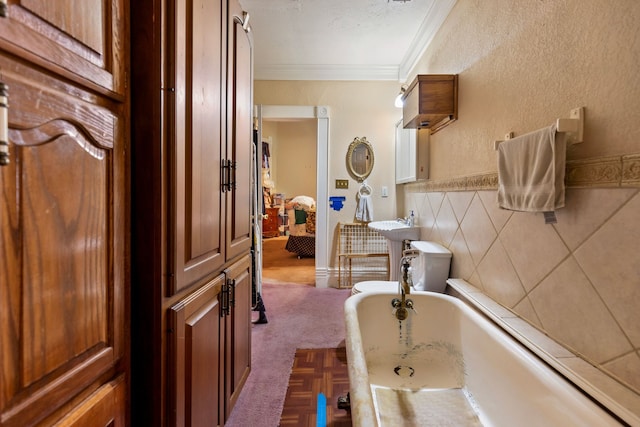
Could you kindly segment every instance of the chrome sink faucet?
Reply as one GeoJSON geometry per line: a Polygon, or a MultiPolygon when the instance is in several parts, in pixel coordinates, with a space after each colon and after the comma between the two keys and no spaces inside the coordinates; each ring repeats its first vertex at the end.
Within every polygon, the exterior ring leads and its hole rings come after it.
{"type": "Polygon", "coordinates": [[[404,217],[406,218],[397,218],[396,221],[406,225],[408,225],[408,218],[404,217]]]}
{"type": "Polygon", "coordinates": [[[394,298],[391,304],[394,309],[393,313],[398,320],[405,320],[408,316],[408,310],[415,310],[413,306],[413,301],[405,297],[411,293],[411,288],[412,282],[410,268],[411,264],[411,260],[419,256],[419,250],[410,249],[404,251],[401,260],[401,273],[399,283],[399,288],[400,298],[394,298]]]}

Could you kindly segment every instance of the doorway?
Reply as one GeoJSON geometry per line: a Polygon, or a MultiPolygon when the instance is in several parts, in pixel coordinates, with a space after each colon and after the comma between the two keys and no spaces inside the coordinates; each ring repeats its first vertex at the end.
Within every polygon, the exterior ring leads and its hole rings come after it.
{"type": "Polygon", "coordinates": [[[267,217],[263,219],[262,242],[264,248],[262,257],[263,277],[266,282],[288,282],[315,286],[315,231],[317,176],[317,125],[315,119],[278,119],[262,119],[262,172],[263,200],[267,217]]]}
{"type": "MultiPolygon", "coordinates": [[[[311,120],[315,121],[316,168],[316,185],[315,200],[316,204],[315,225],[315,287],[328,287],[328,240],[327,233],[328,197],[328,176],[323,171],[328,171],[328,151],[329,143],[328,139],[329,113],[328,108],[323,106],[278,106],[258,105],[256,109],[258,136],[260,142],[267,136],[262,134],[264,123],[273,122],[284,123],[294,121],[311,120]]],[[[260,245],[259,251],[262,258],[262,245],[260,245]]],[[[258,271],[259,277],[263,276],[262,271],[258,271]]]]}

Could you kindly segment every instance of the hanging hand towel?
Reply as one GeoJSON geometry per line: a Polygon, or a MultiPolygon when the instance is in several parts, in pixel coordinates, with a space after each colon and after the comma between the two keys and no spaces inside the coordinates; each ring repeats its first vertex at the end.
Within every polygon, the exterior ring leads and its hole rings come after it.
{"type": "Polygon", "coordinates": [[[555,124],[549,127],[514,138],[500,143],[498,147],[498,203],[501,208],[510,210],[532,212],[551,212],[564,206],[565,189],[564,184],[566,153],[565,133],[557,133],[555,124]]]}
{"type": "Polygon", "coordinates": [[[358,221],[368,222],[373,221],[373,209],[371,195],[371,189],[368,185],[363,183],[358,193],[358,203],[355,216],[358,221]]]}

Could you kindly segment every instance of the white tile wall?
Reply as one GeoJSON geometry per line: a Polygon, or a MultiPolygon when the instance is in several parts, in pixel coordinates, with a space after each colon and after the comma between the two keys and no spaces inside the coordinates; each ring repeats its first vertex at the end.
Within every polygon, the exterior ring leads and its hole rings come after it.
{"type": "Polygon", "coordinates": [[[434,192],[405,192],[405,211],[414,210],[422,230],[421,238],[441,243],[453,252],[451,276],[466,280],[572,349],[640,392],[640,191],[636,188],[567,188],[566,207],[557,211],[558,224],[545,225],[542,214],[521,213],[502,210],[497,207],[495,191],[434,192]]]}

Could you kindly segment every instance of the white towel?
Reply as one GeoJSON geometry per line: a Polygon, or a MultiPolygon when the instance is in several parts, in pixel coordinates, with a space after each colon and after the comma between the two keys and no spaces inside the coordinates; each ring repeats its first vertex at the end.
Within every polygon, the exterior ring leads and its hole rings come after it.
{"type": "Polygon", "coordinates": [[[368,222],[373,221],[373,209],[371,195],[358,193],[359,198],[355,216],[358,221],[368,222]]]}
{"type": "Polygon", "coordinates": [[[498,147],[498,203],[501,208],[510,210],[532,212],[551,212],[564,206],[565,189],[564,185],[566,154],[566,133],[557,133],[555,124],[549,127],[514,138],[500,143],[498,147]]]}

